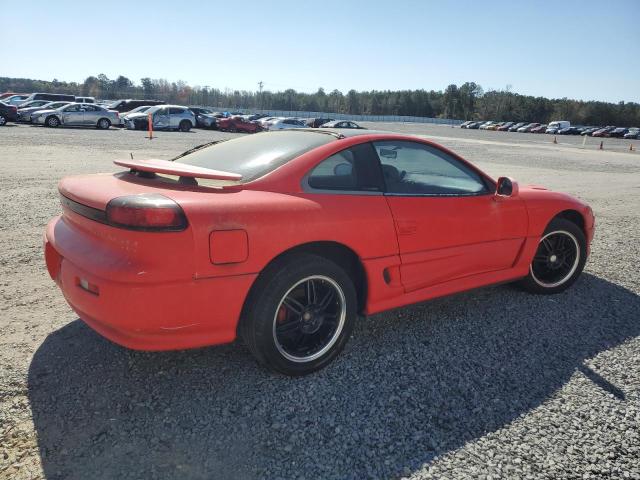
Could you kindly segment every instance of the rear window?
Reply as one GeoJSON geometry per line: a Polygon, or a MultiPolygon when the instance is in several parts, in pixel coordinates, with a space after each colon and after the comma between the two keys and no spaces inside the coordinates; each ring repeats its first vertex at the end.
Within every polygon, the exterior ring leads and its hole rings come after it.
{"type": "Polygon", "coordinates": [[[276,132],[260,133],[225,141],[199,150],[180,158],[175,162],[217,170],[238,173],[243,176],[242,183],[256,179],[272,171],[293,159],[315,148],[336,140],[333,136],[310,132],[290,132],[276,132]]]}

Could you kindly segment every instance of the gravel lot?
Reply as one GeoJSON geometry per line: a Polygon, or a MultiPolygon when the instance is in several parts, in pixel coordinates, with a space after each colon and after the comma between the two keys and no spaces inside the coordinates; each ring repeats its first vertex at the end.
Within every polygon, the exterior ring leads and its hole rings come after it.
{"type": "Polygon", "coordinates": [[[304,378],[290,379],[261,370],[242,344],[179,352],[143,353],[123,349],[96,335],[74,315],[47,274],[40,249],[44,224],[60,210],[55,186],[59,178],[68,174],[116,170],[110,160],[127,156],[169,158],[190,147],[228,134],[198,130],[188,133],[159,133],[154,141],[145,140],[143,131],[57,129],[18,126],[0,127],[0,198],[2,209],[0,235],[0,479],[108,479],[115,478],[246,479],[481,478],[485,479],[640,478],[640,176],[640,153],[628,151],[629,141],[605,139],[605,151],[598,151],[594,138],[583,148],[579,137],[559,137],[555,146],[551,136],[470,131],[435,126],[387,124],[366,126],[429,135],[497,176],[504,175],[570,192],[590,202],[597,216],[597,233],[585,274],[570,291],[551,297],[531,296],[508,286],[492,287],[376,315],[359,323],[343,355],[327,369],[304,378]]]}

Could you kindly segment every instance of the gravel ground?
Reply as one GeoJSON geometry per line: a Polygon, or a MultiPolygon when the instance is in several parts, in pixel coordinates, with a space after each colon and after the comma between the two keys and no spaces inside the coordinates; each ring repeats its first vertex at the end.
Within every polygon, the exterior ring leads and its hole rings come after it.
{"type": "Polygon", "coordinates": [[[242,344],[178,352],[146,353],[129,351],[101,338],[77,319],[46,274],[41,251],[43,225],[60,210],[55,187],[58,178],[73,173],[116,170],[110,160],[130,156],[168,158],[188,148],[224,135],[216,132],[160,133],[154,141],[145,140],[143,132],[48,129],[22,126],[0,128],[1,202],[0,245],[0,479],[217,478],[223,479],[504,478],[515,479],[602,478],[640,478],[640,273],[637,266],[640,250],[640,154],[624,150],[629,142],[607,140],[604,152],[565,140],[554,146],[548,136],[469,131],[434,126],[388,124],[371,126],[428,135],[481,166],[493,176],[510,175],[525,183],[536,183],[570,192],[590,202],[597,216],[597,233],[584,276],[567,292],[553,297],[531,296],[506,285],[486,288],[381,314],[361,321],[343,354],[325,370],[304,378],[293,379],[271,374],[258,367],[242,344]]]}

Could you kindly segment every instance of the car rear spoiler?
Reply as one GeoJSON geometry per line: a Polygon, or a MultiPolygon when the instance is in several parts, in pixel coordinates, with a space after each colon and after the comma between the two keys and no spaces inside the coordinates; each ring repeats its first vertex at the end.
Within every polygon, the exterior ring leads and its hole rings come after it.
{"type": "Polygon", "coordinates": [[[185,177],[234,181],[238,181],[242,179],[242,175],[237,173],[221,171],[165,160],[155,159],[149,159],[147,160],[114,160],[113,164],[129,168],[133,171],[160,173],[185,177]]]}

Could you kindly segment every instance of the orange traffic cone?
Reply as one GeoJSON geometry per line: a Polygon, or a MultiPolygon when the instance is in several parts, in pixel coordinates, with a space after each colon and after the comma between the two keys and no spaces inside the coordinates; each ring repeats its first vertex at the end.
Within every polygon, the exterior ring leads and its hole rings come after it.
{"type": "Polygon", "coordinates": [[[553,143],[556,144],[557,144],[557,140],[556,136],[554,136],[553,143]]]}
{"type": "Polygon", "coordinates": [[[603,141],[601,141],[599,148],[601,150],[603,150],[603,141]]]}

